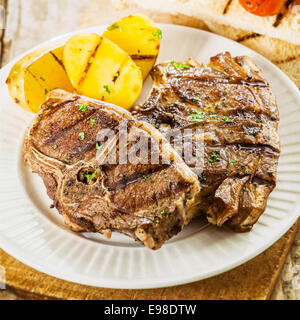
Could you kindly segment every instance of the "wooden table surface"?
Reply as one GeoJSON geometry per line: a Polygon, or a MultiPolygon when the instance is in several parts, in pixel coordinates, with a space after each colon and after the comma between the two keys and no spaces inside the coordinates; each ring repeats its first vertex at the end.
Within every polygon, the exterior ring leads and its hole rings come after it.
{"type": "MultiPolygon", "coordinates": [[[[4,7],[6,11],[6,28],[0,31],[0,65],[3,66],[13,58],[34,46],[55,36],[78,29],[84,20],[84,25],[88,25],[88,21],[84,19],[84,13],[91,0],[0,0],[0,5],[4,7]]],[[[296,290],[292,283],[295,267],[300,265],[300,230],[288,255],[286,261],[271,298],[274,299],[300,299],[300,289],[296,290]]],[[[113,22],[116,17],[122,15],[122,13],[114,11],[110,4],[110,0],[98,0],[100,8],[103,5],[103,13],[99,18],[99,22],[96,24],[101,24],[113,22]]],[[[7,290],[0,290],[0,299],[19,299],[18,295],[8,288],[7,290]]]]}

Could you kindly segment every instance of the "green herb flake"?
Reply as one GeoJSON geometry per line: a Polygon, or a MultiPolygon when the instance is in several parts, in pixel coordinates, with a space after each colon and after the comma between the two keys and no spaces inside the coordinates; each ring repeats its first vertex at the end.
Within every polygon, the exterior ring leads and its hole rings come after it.
{"type": "Polygon", "coordinates": [[[99,142],[96,142],[96,148],[97,150],[101,150],[102,148],[102,146],[97,143],[99,142]]]}
{"type": "Polygon", "coordinates": [[[238,161],[234,159],[233,159],[228,162],[231,164],[236,163],[238,161]]]}
{"type": "Polygon", "coordinates": [[[93,126],[95,125],[95,119],[90,119],[92,127],[93,126]]]}
{"type": "Polygon", "coordinates": [[[44,91],[45,95],[47,95],[49,91],[46,89],[44,91]]]}
{"type": "Polygon", "coordinates": [[[215,114],[212,114],[208,115],[212,118],[214,118],[218,116],[215,114]]]}
{"type": "Polygon", "coordinates": [[[79,109],[79,111],[81,111],[85,112],[87,110],[88,106],[87,104],[80,104],[79,109]]]}
{"type": "Polygon", "coordinates": [[[174,63],[175,68],[178,69],[189,69],[190,67],[191,66],[181,63],[174,63]]]}
{"type": "Polygon", "coordinates": [[[67,163],[71,162],[69,161],[71,160],[69,160],[65,158],[64,157],[64,161],[67,163]]]}
{"type": "Polygon", "coordinates": [[[173,60],[172,59],[169,63],[175,67],[177,69],[189,69],[190,67],[191,66],[181,63],[177,63],[173,60]]]}
{"type": "Polygon", "coordinates": [[[212,163],[218,162],[222,159],[218,156],[220,152],[219,151],[215,151],[211,153],[210,158],[208,158],[208,160],[211,164],[212,163]]]}
{"type": "Polygon", "coordinates": [[[198,180],[203,183],[206,182],[206,177],[204,172],[202,173],[200,174],[202,175],[198,175],[198,180]]]}
{"type": "Polygon", "coordinates": [[[195,112],[197,113],[191,114],[190,115],[192,119],[192,121],[197,122],[203,122],[204,118],[204,114],[203,112],[198,110],[198,111],[195,112]]]}
{"type": "Polygon", "coordinates": [[[108,85],[104,85],[104,88],[107,93],[110,94],[111,92],[108,85]]]}
{"type": "Polygon", "coordinates": [[[143,176],[143,179],[147,181],[151,181],[152,180],[151,177],[147,176],[143,176]]]}
{"type": "Polygon", "coordinates": [[[122,28],[116,24],[112,24],[111,26],[107,27],[107,30],[110,31],[116,29],[118,29],[119,28],[121,32],[122,28]]]}
{"type": "Polygon", "coordinates": [[[200,102],[202,100],[200,98],[196,97],[192,97],[191,100],[196,102],[200,102]]]}
{"type": "Polygon", "coordinates": [[[89,181],[95,178],[97,173],[97,169],[91,174],[88,173],[88,171],[85,175],[85,178],[89,181]]]}
{"type": "Polygon", "coordinates": [[[167,214],[165,210],[163,210],[165,209],[161,210],[161,214],[164,216],[168,215],[167,214]]]}
{"type": "Polygon", "coordinates": [[[40,78],[42,81],[46,81],[44,77],[41,76],[40,78]]]}
{"type": "Polygon", "coordinates": [[[85,133],[84,132],[80,132],[79,135],[80,139],[83,140],[85,139],[85,133]]]}
{"type": "Polygon", "coordinates": [[[156,38],[152,39],[150,40],[158,40],[162,39],[162,31],[161,29],[157,29],[157,30],[152,33],[152,35],[156,38]]]}
{"type": "Polygon", "coordinates": [[[242,165],[243,170],[244,174],[248,174],[248,167],[246,165],[242,165]]]}
{"type": "Polygon", "coordinates": [[[233,119],[229,117],[226,116],[222,116],[222,120],[223,120],[228,123],[232,123],[233,121],[233,119]]]}
{"type": "Polygon", "coordinates": [[[53,148],[55,151],[58,147],[56,143],[53,147],[53,148]]]}
{"type": "Polygon", "coordinates": [[[125,177],[125,175],[121,173],[120,172],[120,177],[125,177]]]}

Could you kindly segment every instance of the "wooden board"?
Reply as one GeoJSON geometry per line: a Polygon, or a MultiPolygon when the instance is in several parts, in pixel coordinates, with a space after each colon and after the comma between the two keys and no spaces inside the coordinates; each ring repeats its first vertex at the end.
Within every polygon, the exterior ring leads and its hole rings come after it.
{"type": "MultiPolygon", "coordinates": [[[[4,252],[0,250],[0,265],[4,266],[6,271],[8,290],[0,292],[0,299],[30,298],[55,299],[268,299],[272,293],[272,298],[297,298],[297,293],[291,287],[291,266],[295,265],[296,256],[300,249],[300,243],[294,245],[293,250],[289,252],[300,224],[300,218],[292,229],[269,249],[250,261],[230,271],[212,278],[185,285],[169,288],[146,290],[122,290],[102,289],[75,284],[54,278],[39,272],[21,263],[4,252]],[[277,285],[275,295],[273,291],[278,276],[281,280],[277,285]],[[288,255],[288,259],[283,273],[280,273],[288,255]],[[287,281],[290,285],[288,290],[286,286],[287,281]]],[[[0,45],[3,65],[19,54],[39,43],[57,35],[77,29],[78,26],[85,27],[102,24],[108,24],[123,16],[136,12],[136,10],[115,11],[108,0],[18,0],[0,0],[0,4],[8,7],[7,26],[6,30],[0,30],[0,45]]],[[[205,24],[198,20],[174,15],[161,15],[154,12],[148,13],[155,21],[188,25],[200,28],[206,28],[205,24]]]]}
{"type": "Polygon", "coordinates": [[[199,300],[224,299],[268,299],[270,296],[287,254],[300,225],[300,218],[297,223],[278,241],[270,248],[252,260],[234,269],[220,275],[200,281],[180,286],[166,288],[143,290],[122,290],[98,288],[76,284],[61,280],[36,271],[33,269],[21,263],[1,250],[0,253],[0,265],[4,266],[6,270],[6,275],[7,285],[13,288],[18,296],[27,298],[58,299],[129,299],[144,299],[148,300],[155,299],[195,299],[199,300]]]}

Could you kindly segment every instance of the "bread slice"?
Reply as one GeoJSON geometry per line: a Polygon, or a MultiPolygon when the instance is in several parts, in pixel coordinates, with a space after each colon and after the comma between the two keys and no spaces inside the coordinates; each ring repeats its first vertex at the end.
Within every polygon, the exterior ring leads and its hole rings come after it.
{"type": "Polygon", "coordinates": [[[296,45],[289,42],[277,39],[251,32],[234,28],[229,26],[224,25],[215,23],[207,23],[209,30],[213,32],[232,39],[252,49],[261,54],[270,60],[275,64],[290,77],[300,89],[300,45],[296,45]]]}
{"type": "Polygon", "coordinates": [[[277,28],[271,27],[276,30],[272,33],[275,37],[269,36],[268,28],[263,32],[259,33],[258,30],[264,31],[261,24],[267,24],[268,21],[274,22],[275,17],[263,18],[249,14],[241,7],[236,5],[237,0],[233,0],[231,4],[227,9],[226,15],[233,17],[232,15],[240,11],[238,19],[248,21],[249,18],[253,19],[253,23],[241,23],[241,27],[233,27],[233,24],[222,23],[217,21],[224,19],[221,10],[227,2],[223,0],[212,0],[208,1],[202,0],[166,0],[163,2],[156,0],[149,1],[145,0],[112,0],[115,6],[120,9],[118,13],[122,15],[125,11],[132,14],[139,13],[148,14],[155,22],[166,23],[171,23],[193,27],[208,30],[234,40],[258,52],[270,60],[289,76],[296,84],[300,89],[300,13],[299,6],[294,6],[288,14],[277,28]],[[218,9],[220,14],[214,14],[213,20],[204,18],[204,13],[214,9],[210,5],[214,3],[218,9]],[[196,11],[196,5],[194,11],[191,16],[186,13],[189,5],[196,2],[202,3],[202,7],[199,7],[196,11]],[[290,42],[293,32],[297,38],[296,44],[290,42]],[[278,39],[280,34],[285,40],[278,39]],[[291,27],[286,26],[289,20],[291,27]],[[258,24],[259,29],[255,28],[258,24]]]}
{"type": "Polygon", "coordinates": [[[257,33],[266,35],[296,44],[300,44],[300,5],[295,5],[293,0],[287,0],[279,15],[267,17],[261,17],[249,13],[240,5],[238,0],[163,0],[112,0],[116,8],[120,9],[129,8],[139,8],[156,11],[173,15],[184,15],[189,17],[207,22],[230,26],[239,29],[248,30],[257,33]]]}

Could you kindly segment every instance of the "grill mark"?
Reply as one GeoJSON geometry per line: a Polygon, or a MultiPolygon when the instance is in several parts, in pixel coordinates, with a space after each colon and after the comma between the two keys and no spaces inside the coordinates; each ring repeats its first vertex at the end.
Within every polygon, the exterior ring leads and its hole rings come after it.
{"type": "Polygon", "coordinates": [[[131,55],[131,58],[134,60],[150,60],[155,58],[157,56],[153,55],[143,55],[133,54],[135,55],[131,55]]]}
{"type": "Polygon", "coordinates": [[[196,81],[202,84],[214,85],[221,84],[233,84],[245,86],[254,87],[269,87],[269,84],[263,81],[258,80],[252,81],[248,81],[241,78],[234,79],[218,78],[196,78],[195,76],[191,76],[187,75],[183,76],[179,74],[177,75],[175,74],[171,76],[173,76],[180,79],[186,79],[187,81],[192,80],[196,81]]]}
{"type": "MultiPolygon", "coordinates": [[[[116,83],[119,78],[121,74],[122,70],[126,64],[128,60],[124,60],[120,66],[118,70],[112,80],[112,81],[115,85],[116,83]]],[[[103,99],[101,100],[104,100],[104,96],[103,99]]]]}
{"type": "Polygon", "coordinates": [[[299,58],[300,58],[300,54],[294,56],[292,56],[285,59],[279,60],[272,61],[276,64],[281,64],[290,62],[299,58]]]}
{"type": "MultiPolygon", "coordinates": [[[[93,141],[84,145],[77,146],[75,150],[74,148],[73,150],[70,156],[69,155],[69,160],[71,160],[79,156],[83,153],[87,151],[89,151],[94,148],[96,152],[97,149],[96,148],[97,136],[96,139],[93,141]]],[[[114,126],[110,127],[111,130],[115,130],[119,123],[114,126]]],[[[118,145],[119,141],[119,137],[116,141],[116,145],[118,145]]],[[[131,126],[132,125],[128,124],[128,127],[131,128],[131,126]]],[[[92,112],[91,116],[93,114],[92,112]]],[[[89,119],[89,116],[88,117],[89,119]]]]}
{"type": "Polygon", "coordinates": [[[91,116],[98,110],[96,108],[95,110],[91,110],[93,111],[89,113],[86,112],[84,117],[83,117],[70,125],[69,126],[62,129],[56,134],[52,135],[50,138],[45,140],[44,146],[48,145],[48,144],[52,143],[65,134],[78,124],[84,121],[91,116]]]}
{"type": "MultiPolygon", "coordinates": [[[[142,108],[132,113],[136,116],[144,116],[147,118],[142,120],[146,121],[148,118],[149,119],[148,115],[151,115],[151,120],[155,120],[156,123],[159,122],[159,124],[167,122],[165,121],[159,121],[164,118],[173,119],[176,123],[176,119],[178,119],[184,123],[188,123],[184,126],[180,125],[180,129],[188,128],[192,126],[199,126],[199,123],[191,122],[189,123],[185,115],[180,114],[175,112],[171,113],[166,111],[166,107],[162,108],[158,104],[149,106],[148,108],[142,108]],[[156,118],[155,115],[159,115],[156,118]],[[154,112],[157,110],[158,113],[154,112]]],[[[195,103],[188,97],[183,95],[179,92],[173,88],[174,93],[179,100],[183,101],[183,103],[187,102],[192,105],[195,103]]],[[[275,121],[272,114],[270,114],[263,109],[259,114],[264,116],[271,122],[275,121]]],[[[248,112],[256,117],[257,117],[257,112],[253,109],[249,108],[242,111],[248,112]]],[[[217,112],[221,115],[228,115],[237,116],[235,113],[231,114],[221,112],[217,112]]],[[[200,110],[204,112],[205,104],[200,107],[198,104],[197,106],[200,110]]],[[[248,119],[245,117],[241,117],[239,114],[237,120],[244,119],[248,119]]],[[[267,121],[261,123],[263,124],[267,124],[267,121]]],[[[187,110],[187,108],[184,109],[187,110]]],[[[257,96],[256,99],[257,101],[257,96]]]]}
{"type": "MultiPolygon", "coordinates": [[[[176,90],[176,88],[172,87],[174,93],[177,97],[178,98],[184,102],[189,102],[190,104],[194,104],[194,102],[190,99],[193,99],[183,95],[182,94],[180,91],[176,90]]],[[[260,111],[260,114],[267,116],[268,120],[272,121],[272,114],[268,114],[270,113],[266,111],[268,110],[264,108],[260,111]]],[[[248,91],[249,89],[256,102],[260,105],[262,104],[257,100],[257,96],[251,91],[251,87],[247,87],[248,91]]],[[[253,112],[253,114],[257,116],[257,114],[255,110],[250,108],[246,110],[249,111],[253,112]]],[[[154,109],[152,108],[157,108],[157,106],[152,106],[150,110],[149,109],[141,110],[144,111],[151,111],[154,109]]],[[[186,120],[185,116],[181,116],[178,114],[173,114],[173,116],[176,116],[181,117],[181,118],[186,120]]],[[[166,109],[165,107],[160,110],[157,110],[161,113],[167,113],[163,111],[166,109]]],[[[203,107],[204,109],[206,104],[204,102],[203,107]]],[[[197,105],[198,107],[200,106],[198,105],[197,105]]]]}
{"type": "Polygon", "coordinates": [[[52,56],[59,64],[63,69],[64,71],[65,69],[65,68],[63,63],[51,50],[50,53],[52,56]]]}
{"type": "Polygon", "coordinates": [[[279,26],[283,19],[286,14],[287,13],[290,6],[293,2],[295,0],[287,0],[284,5],[284,7],[283,11],[279,12],[276,16],[273,24],[273,28],[274,26],[275,28],[279,26]]]}
{"type": "Polygon", "coordinates": [[[82,85],[86,78],[90,68],[92,64],[91,59],[93,59],[95,56],[102,43],[103,39],[104,38],[100,37],[100,41],[99,42],[90,56],[88,60],[88,62],[86,67],[81,78],[80,79],[78,83],[78,87],[80,87],[82,85]]]}
{"type": "Polygon", "coordinates": [[[126,176],[126,178],[122,180],[121,180],[114,186],[109,188],[110,191],[114,192],[127,186],[131,184],[136,183],[142,180],[144,176],[150,176],[155,173],[157,173],[165,169],[169,165],[160,165],[155,168],[143,172],[135,173],[129,176],[126,176]]]}
{"type": "Polygon", "coordinates": [[[249,33],[251,34],[247,34],[236,39],[237,42],[242,42],[246,40],[252,39],[262,36],[261,34],[257,33],[249,33]]]}
{"type": "Polygon", "coordinates": [[[223,15],[225,15],[227,13],[232,2],[232,0],[228,0],[225,6],[223,11],[223,15]]]}
{"type": "MultiPolygon", "coordinates": [[[[239,150],[247,150],[251,152],[256,151],[260,151],[258,150],[254,150],[257,149],[261,149],[260,153],[264,152],[277,156],[279,155],[279,153],[276,149],[269,145],[265,144],[257,143],[254,145],[248,143],[230,144],[229,143],[226,145],[219,145],[222,146],[220,147],[233,146],[239,150]]],[[[216,146],[218,147],[217,144],[216,146]]],[[[215,145],[214,146],[215,148],[215,145]]]]}
{"type": "Polygon", "coordinates": [[[89,143],[84,145],[77,146],[68,157],[69,160],[71,160],[76,157],[80,157],[80,155],[81,155],[87,151],[89,151],[93,149],[94,148],[96,152],[96,141],[93,141],[89,143]]]}

